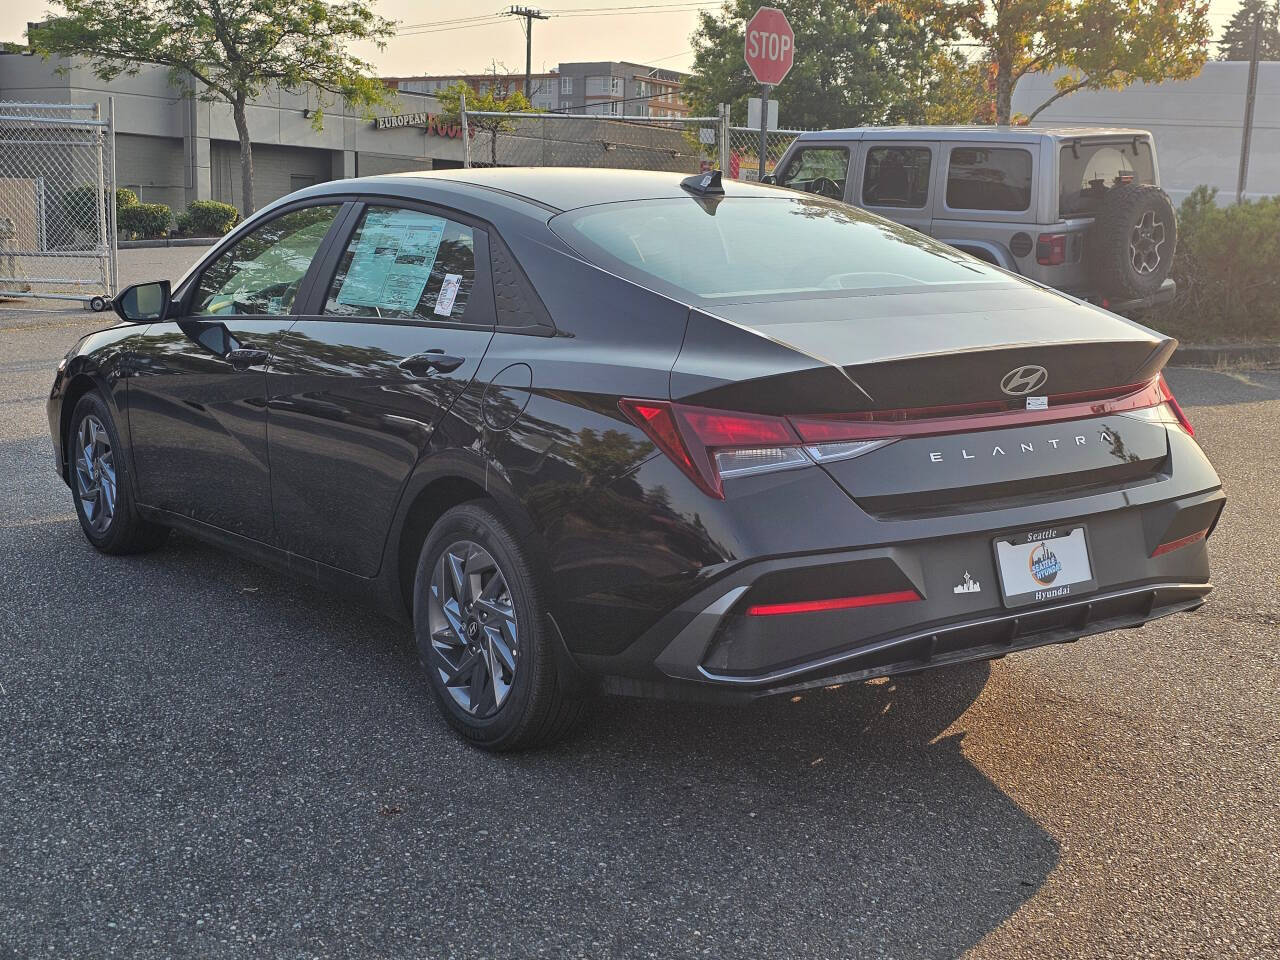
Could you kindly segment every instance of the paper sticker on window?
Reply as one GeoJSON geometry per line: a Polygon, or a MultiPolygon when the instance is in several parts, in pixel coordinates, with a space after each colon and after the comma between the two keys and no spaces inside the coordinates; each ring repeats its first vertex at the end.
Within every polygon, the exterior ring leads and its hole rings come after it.
{"type": "Polygon", "coordinates": [[[435,304],[434,313],[446,317],[451,315],[462,280],[462,276],[458,274],[446,274],[435,304]]]}
{"type": "Polygon", "coordinates": [[[366,218],[336,302],[347,305],[372,307],[403,312],[413,312],[421,299],[437,257],[445,226],[444,219],[410,211],[371,211],[366,218]]]}

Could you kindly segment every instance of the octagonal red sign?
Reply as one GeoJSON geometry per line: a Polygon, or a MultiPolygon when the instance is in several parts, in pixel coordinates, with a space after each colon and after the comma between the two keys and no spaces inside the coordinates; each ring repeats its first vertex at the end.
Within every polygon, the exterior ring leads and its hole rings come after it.
{"type": "Polygon", "coordinates": [[[772,85],[778,85],[793,66],[795,41],[793,31],[783,11],[770,7],[760,7],[746,26],[744,49],[745,60],[757,82],[772,85]]]}

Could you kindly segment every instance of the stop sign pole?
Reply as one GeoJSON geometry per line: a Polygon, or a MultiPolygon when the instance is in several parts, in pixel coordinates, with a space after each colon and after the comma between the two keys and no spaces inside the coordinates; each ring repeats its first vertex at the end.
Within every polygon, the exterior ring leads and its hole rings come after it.
{"type": "Polygon", "coordinates": [[[744,41],[744,58],[756,81],[761,84],[761,106],[759,160],[759,179],[763,181],[766,169],[768,109],[769,99],[773,88],[781,82],[791,68],[794,58],[794,33],[784,13],[774,7],[760,7],[746,25],[744,41]]]}

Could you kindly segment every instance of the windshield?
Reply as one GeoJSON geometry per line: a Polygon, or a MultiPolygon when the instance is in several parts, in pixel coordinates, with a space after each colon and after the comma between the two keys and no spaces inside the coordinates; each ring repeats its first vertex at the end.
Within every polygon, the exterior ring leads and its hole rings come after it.
{"type": "Polygon", "coordinates": [[[588,207],[562,214],[551,221],[552,228],[587,260],[640,284],[707,301],[779,298],[817,294],[848,295],[893,289],[930,289],[957,283],[1007,284],[1012,281],[1000,271],[910,229],[856,209],[816,197],[715,197],[622,202],[588,207]]]}
{"type": "Polygon", "coordinates": [[[1132,182],[1147,184],[1155,184],[1154,164],[1150,144],[1136,138],[1131,142],[1085,143],[1068,144],[1061,149],[1060,172],[1060,216],[1091,215],[1096,213],[1110,190],[1117,186],[1132,182]]]}

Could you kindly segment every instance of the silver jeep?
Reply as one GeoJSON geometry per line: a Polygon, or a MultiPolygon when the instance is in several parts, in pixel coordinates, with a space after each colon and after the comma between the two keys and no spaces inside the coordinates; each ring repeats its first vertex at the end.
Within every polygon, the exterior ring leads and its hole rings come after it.
{"type": "Polygon", "coordinates": [[[1161,188],[1154,144],[1150,132],[1129,129],[954,127],[869,127],[803,133],[781,158],[770,181],[851,203],[932,236],[985,261],[1118,312],[1135,312],[1173,298],[1175,282],[1168,278],[1176,245],[1176,216],[1170,199],[1161,188]]]}

